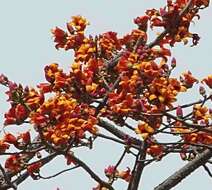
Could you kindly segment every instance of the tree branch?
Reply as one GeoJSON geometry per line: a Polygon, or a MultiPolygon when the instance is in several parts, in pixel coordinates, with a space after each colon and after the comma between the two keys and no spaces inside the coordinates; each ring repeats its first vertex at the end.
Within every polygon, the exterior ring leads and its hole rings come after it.
{"type": "Polygon", "coordinates": [[[66,172],[69,171],[73,170],[80,167],[78,166],[80,165],[78,165],[71,167],[72,168],[65,169],[57,173],[47,177],[42,176],[39,174],[38,176],[42,179],[49,179],[59,176],[57,175],[61,175],[61,174],[66,172]]]}
{"type": "Polygon", "coordinates": [[[169,177],[163,182],[153,189],[156,190],[168,190],[175,186],[179,183],[194,171],[201,166],[207,163],[207,162],[212,156],[212,151],[207,149],[208,150],[206,150],[191,161],[179,170],[169,177]]]}
{"type": "Polygon", "coordinates": [[[98,125],[99,125],[108,131],[112,133],[112,134],[125,141],[125,139],[126,141],[128,137],[129,138],[131,143],[135,145],[138,145],[142,147],[143,143],[142,141],[133,137],[132,137],[120,130],[112,124],[106,121],[101,118],[99,118],[99,122],[98,125]]]}
{"type": "Polygon", "coordinates": [[[139,153],[137,158],[135,162],[134,168],[132,173],[132,177],[128,186],[128,189],[126,190],[137,190],[138,188],[141,177],[141,175],[145,166],[146,150],[146,143],[143,143],[143,145],[140,152],[139,153]]]}
{"type": "Polygon", "coordinates": [[[93,172],[93,170],[88,167],[85,163],[75,156],[73,154],[72,157],[73,161],[83,168],[91,177],[92,178],[99,183],[101,187],[105,187],[109,189],[110,190],[115,190],[110,184],[102,180],[97,174],[93,172]]]}

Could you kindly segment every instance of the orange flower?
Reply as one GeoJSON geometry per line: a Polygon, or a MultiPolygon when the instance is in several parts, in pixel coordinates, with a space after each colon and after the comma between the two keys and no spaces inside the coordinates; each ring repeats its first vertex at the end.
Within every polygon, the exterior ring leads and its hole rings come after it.
{"type": "Polygon", "coordinates": [[[6,143],[2,140],[0,140],[0,153],[4,153],[8,148],[9,150],[10,145],[6,143]]]}
{"type": "Polygon", "coordinates": [[[198,80],[193,77],[191,72],[189,71],[185,73],[184,72],[182,77],[181,80],[182,81],[184,86],[187,88],[191,88],[193,85],[193,84],[198,82],[198,80]]]}
{"type": "Polygon", "coordinates": [[[21,161],[21,157],[17,154],[18,155],[12,155],[8,158],[7,159],[5,163],[5,167],[8,171],[16,173],[20,171],[22,167],[21,161]]]}
{"type": "Polygon", "coordinates": [[[80,33],[83,33],[87,25],[89,25],[89,23],[86,19],[85,17],[79,15],[75,16],[72,16],[72,19],[70,23],[67,24],[75,28],[76,31],[80,33]]]}
{"type": "Polygon", "coordinates": [[[86,85],[86,91],[89,93],[95,92],[97,89],[98,85],[95,83],[90,84],[92,85],[86,85]]]}
{"type": "Polygon", "coordinates": [[[145,76],[151,79],[155,78],[156,77],[160,76],[160,75],[162,71],[160,67],[153,61],[144,62],[146,61],[142,62],[138,64],[136,64],[133,68],[137,69],[143,72],[144,72],[145,76]]]}
{"type": "Polygon", "coordinates": [[[99,41],[99,45],[101,49],[102,53],[102,56],[107,59],[111,58],[114,52],[116,52],[116,51],[121,49],[121,46],[120,41],[117,37],[117,33],[110,31],[101,35],[99,41]]]}
{"type": "Polygon", "coordinates": [[[24,100],[27,106],[32,110],[34,110],[38,108],[44,101],[44,97],[42,93],[38,93],[35,89],[31,88],[26,94],[24,100]]]}
{"type": "Polygon", "coordinates": [[[183,138],[185,142],[192,143],[198,143],[202,144],[211,145],[212,143],[212,135],[205,132],[199,131],[201,132],[199,132],[188,134],[183,135],[183,138]]]}
{"type": "MultiPolygon", "coordinates": [[[[133,29],[131,33],[126,35],[121,39],[120,40],[121,44],[127,46],[128,46],[133,43],[135,43],[138,39],[142,39],[143,43],[146,43],[147,39],[147,35],[145,31],[139,29],[135,29],[134,31],[133,29]]],[[[143,29],[145,30],[145,25],[143,29]]]]}
{"type": "Polygon", "coordinates": [[[76,99],[74,99],[67,94],[59,94],[52,98],[47,101],[34,113],[30,114],[31,122],[37,127],[45,127],[44,137],[49,141],[57,145],[65,145],[70,139],[75,138],[75,139],[84,138],[85,132],[87,131],[94,134],[97,130],[95,126],[98,120],[94,117],[95,111],[86,104],[81,105],[77,103],[76,99]],[[47,125],[50,127],[46,127],[47,125]]]}
{"type": "Polygon", "coordinates": [[[153,145],[152,145],[148,148],[147,149],[147,153],[154,157],[160,157],[163,153],[163,147],[160,145],[155,145],[157,144],[153,145]]]}
{"type": "Polygon", "coordinates": [[[144,139],[148,138],[150,135],[154,133],[154,129],[150,126],[149,125],[148,123],[144,122],[140,122],[138,125],[138,126],[135,130],[136,133],[138,134],[144,139]]]}
{"type": "Polygon", "coordinates": [[[133,30],[132,31],[131,35],[132,37],[135,41],[139,39],[140,38],[142,38],[145,43],[147,40],[147,36],[146,32],[139,29],[135,29],[133,30]]]}
{"type": "Polygon", "coordinates": [[[87,62],[90,58],[94,57],[94,53],[96,52],[96,47],[94,41],[91,39],[85,38],[83,41],[83,42],[79,48],[75,53],[75,61],[78,62],[78,61],[85,62],[83,61],[87,62]]]}
{"type": "Polygon", "coordinates": [[[113,112],[125,115],[131,112],[129,111],[132,111],[132,109],[135,105],[134,103],[133,94],[130,93],[126,94],[124,90],[119,93],[120,94],[114,93],[115,92],[109,94],[109,102],[110,108],[113,112]]]}
{"type": "Polygon", "coordinates": [[[40,83],[40,84],[36,86],[39,88],[42,93],[44,93],[44,94],[52,91],[52,85],[51,85],[48,83],[40,83]]]}
{"type": "Polygon", "coordinates": [[[195,0],[194,3],[195,5],[199,7],[203,6],[207,7],[208,6],[210,1],[208,0],[195,0]]]}
{"type": "Polygon", "coordinates": [[[145,31],[147,30],[147,25],[149,18],[147,15],[143,15],[145,16],[141,16],[134,19],[134,23],[138,25],[140,30],[145,31]]]}
{"type": "Polygon", "coordinates": [[[187,128],[184,127],[182,123],[182,122],[177,121],[171,129],[172,132],[180,134],[182,133],[191,132],[191,129],[187,128]]]}
{"type": "Polygon", "coordinates": [[[53,63],[48,66],[46,66],[44,70],[45,72],[45,77],[47,81],[51,83],[50,85],[43,83],[38,86],[40,89],[44,91],[44,93],[52,91],[61,91],[61,89],[69,89],[67,88],[71,86],[71,80],[70,75],[66,75],[61,68],[60,70],[57,63],[53,63]]]}
{"type": "Polygon", "coordinates": [[[47,116],[41,114],[36,112],[37,113],[33,113],[30,115],[31,121],[31,123],[35,125],[36,126],[42,126],[46,124],[47,124],[47,123],[49,120],[47,116]]]}
{"type": "Polygon", "coordinates": [[[67,33],[61,29],[57,27],[56,28],[51,30],[51,31],[54,36],[54,42],[56,42],[56,46],[55,44],[56,49],[62,48],[64,47],[66,43],[67,33]]]}
{"type": "Polygon", "coordinates": [[[123,89],[133,94],[135,91],[138,84],[142,84],[142,82],[140,78],[139,73],[137,70],[134,70],[132,76],[131,74],[130,78],[127,76],[123,76],[119,84],[122,88],[123,89]]]}
{"type": "Polygon", "coordinates": [[[16,144],[17,142],[17,138],[13,135],[10,133],[6,133],[8,134],[5,134],[4,138],[4,142],[6,142],[10,144],[16,144]]]}
{"type": "Polygon", "coordinates": [[[31,141],[31,137],[29,131],[28,131],[24,133],[21,133],[18,138],[23,140],[21,141],[25,144],[29,144],[31,141]]]}
{"type": "Polygon", "coordinates": [[[55,79],[55,73],[61,72],[61,70],[59,70],[58,65],[57,63],[54,63],[50,64],[51,65],[45,67],[44,69],[45,73],[45,77],[48,82],[53,83],[55,79]]]}
{"type": "Polygon", "coordinates": [[[193,143],[197,143],[198,139],[198,134],[196,133],[192,133],[190,134],[185,134],[183,137],[185,142],[193,143]]]}
{"type": "Polygon", "coordinates": [[[169,79],[162,77],[161,77],[153,80],[152,82],[149,86],[149,91],[150,92],[146,93],[146,97],[148,97],[150,101],[155,102],[156,106],[158,104],[163,104],[169,107],[172,107],[172,103],[176,101],[176,97],[179,92],[184,91],[184,89],[177,80],[178,79],[170,78],[169,79]]]}
{"type": "Polygon", "coordinates": [[[33,173],[38,173],[40,170],[41,165],[42,167],[42,163],[41,162],[37,162],[33,164],[31,164],[28,166],[27,167],[27,172],[32,176],[35,174],[33,173]]]}
{"type": "Polygon", "coordinates": [[[206,83],[210,89],[211,87],[212,89],[212,75],[209,75],[208,77],[202,80],[202,82],[206,83]]]}
{"type": "Polygon", "coordinates": [[[130,67],[131,69],[135,63],[136,63],[138,58],[138,54],[134,53],[132,53],[128,52],[124,54],[119,61],[116,67],[119,72],[128,71],[130,67]]]}
{"type": "Polygon", "coordinates": [[[211,117],[210,114],[208,114],[209,109],[205,106],[202,106],[198,104],[199,105],[195,105],[193,108],[193,113],[195,120],[204,120],[207,124],[210,117],[211,117]]]}
{"type": "Polygon", "coordinates": [[[13,124],[19,124],[23,123],[26,118],[27,118],[29,113],[28,112],[25,106],[21,104],[18,104],[16,105],[9,109],[9,110],[5,115],[5,120],[4,124],[6,125],[13,124]]]}
{"type": "Polygon", "coordinates": [[[131,172],[130,168],[128,166],[127,170],[123,171],[119,171],[117,176],[122,179],[126,181],[127,182],[129,182],[131,178],[132,175],[131,172]]]}

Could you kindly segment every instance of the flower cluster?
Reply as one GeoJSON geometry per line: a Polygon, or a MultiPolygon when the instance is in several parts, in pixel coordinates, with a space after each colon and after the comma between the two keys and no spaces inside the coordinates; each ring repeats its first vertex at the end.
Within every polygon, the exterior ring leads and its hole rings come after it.
{"type": "Polygon", "coordinates": [[[185,89],[181,86],[179,81],[177,79],[173,78],[169,78],[169,79],[162,77],[154,79],[150,85],[149,90],[146,94],[146,97],[148,97],[150,101],[157,105],[158,103],[159,105],[161,104],[165,105],[169,107],[172,107],[172,103],[176,101],[176,97],[179,92],[185,91],[185,89]]]}
{"type": "MultiPolygon", "coordinates": [[[[212,143],[211,128],[212,112],[206,103],[211,100],[211,95],[208,96],[207,89],[203,85],[212,88],[212,74],[202,80],[199,90],[202,100],[184,105],[176,105],[179,93],[187,92],[198,81],[189,70],[182,74],[179,79],[172,77],[172,71],[176,68],[177,61],[172,55],[169,48],[179,42],[187,43],[191,38],[193,45],[197,45],[200,38],[197,34],[190,32],[190,23],[194,21],[194,17],[199,18],[199,10],[208,6],[209,0],[195,0],[191,1],[185,0],[167,0],[167,5],[159,10],[153,9],[146,11],[146,15],[135,18],[136,28],[120,38],[117,33],[111,31],[94,36],[87,36],[85,31],[89,22],[82,16],[73,16],[70,22],[66,23],[66,31],[58,27],[52,30],[56,49],[73,50],[74,60],[68,72],[64,72],[56,62],[44,67],[46,81],[37,85],[37,89],[22,86],[11,81],[4,75],[0,75],[0,84],[8,88],[7,95],[11,106],[5,114],[4,126],[11,125],[33,124],[32,133],[22,127],[25,131],[16,135],[6,131],[0,142],[0,153],[6,155],[10,145],[19,151],[11,154],[6,160],[5,169],[15,175],[25,169],[33,179],[37,178],[41,167],[46,163],[40,152],[63,154],[67,161],[67,165],[84,166],[82,162],[75,160],[73,149],[81,146],[92,147],[94,140],[100,136],[125,145],[125,151],[122,158],[128,153],[135,154],[131,149],[140,150],[140,145],[145,144],[143,153],[148,154],[154,160],[159,160],[170,152],[180,152],[182,157],[190,151],[189,147],[197,145],[203,149],[212,143]],[[173,143],[163,143],[158,140],[157,134],[179,135],[180,141],[173,143]],[[160,27],[164,30],[149,44],[147,33],[149,24],[152,29],[160,27]],[[103,125],[100,117],[107,118],[124,128],[120,129],[109,126],[108,128],[103,125]],[[97,124],[119,138],[112,138],[98,132],[97,124]],[[124,132],[125,126],[142,139],[137,139],[124,132]],[[29,163],[36,155],[39,160],[29,163]],[[137,124],[128,125],[128,119],[137,124]],[[31,138],[36,135],[35,141],[31,138]]],[[[115,166],[110,166],[105,169],[105,174],[108,178],[108,186],[119,178],[128,182],[133,177],[130,168],[122,171],[117,169],[119,163],[115,166]]],[[[94,190],[108,189],[99,184],[94,190]]]]}
{"type": "Polygon", "coordinates": [[[70,88],[71,79],[69,75],[65,74],[62,69],[60,69],[57,63],[52,63],[44,68],[45,74],[45,76],[46,80],[51,84],[46,83],[42,83],[37,86],[41,91],[41,92],[46,93],[53,91],[62,91],[60,90],[68,91],[70,88]]]}
{"type": "Polygon", "coordinates": [[[116,51],[121,50],[121,43],[119,39],[117,37],[117,33],[113,32],[110,31],[110,32],[105,33],[100,36],[99,43],[99,47],[101,52],[101,56],[107,59],[110,59],[116,51]]]}
{"type": "Polygon", "coordinates": [[[200,132],[196,133],[193,133],[184,135],[183,138],[186,143],[193,143],[202,144],[211,145],[212,143],[212,135],[209,134],[205,132],[200,132]]]}
{"type": "Polygon", "coordinates": [[[85,18],[81,16],[73,16],[71,21],[68,23],[67,24],[67,28],[68,32],[66,32],[63,30],[57,27],[54,29],[52,29],[52,33],[54,37],[54,42],[56,43],[55,47],[58,49],[60,48],[64,48],[65,50],[74,49],[77,47],[81,47],[79,46],[83,43],[84,35],[84,31],[87,25],[89,24],[85,18]]]}
{"type": "Polygon", "coordinates": [[[42,106],[30,115],[31,123],[35,126],[38,131],[41,130],[45,139],[46,140],[57,145],[65,145],[73,138],[79,139],[84,137],[86,131],[89,131],[91,133],[95,133],[97,129],[96,129],[95,125],[97,121],[94,115],[95,111],[91,108],[85,104],[78,104],[77,101],[66,94],[57,94],[54,98],[50,98],[48,101],[44,102],[42,106]]]}
{"type": "Polygon", "coordinates": [[[207,7],[209,3],[209,0],[206,0],[192,1],[190,5],[189,5],[192,11],[188,11],[186,14],[182,15],[182,12],[184,8],[188,2],[188,0],[178,0],[174,2],[172,0],[168,0],[167,2],[167,6],[164,8],[159,9],[161,10],[151,9],[146,11],[146,16],[148,14],[152,29],[154,27],[162,27],[166,29],[169,33],[166,37],[166,38],[161,41],[160,45],[163,46],[163,44],[169,44],[172,46],[177,42],[184,42],[184,44],[188,44],[188,39],[191,38],[192,40],[193,45],[197,45],[200,38],[198,34],[192,33],[189,31],[190,23],[193,22],[194,17],[199,17],[198,13],[200,8],[201,10],[203,7],[207,7]]]}
{"type": "Polygon", "coordinates": [[[6,125],[15,124],[19,125],[23,123],[29,117],[29,113],[34,110],[35,110],[44,102],[44,98],[43,93],[40,93],[35,90],[35,89],[27,87],[23,88],[22,85],[17,85],[17,84],[10,81],[9,80],[7,84],[9,89],[6,93],[8,96],[9,97],[8,99],[9,103],[10,101],[11,107],[7,113],[5,113],[5,120],[4,124],[6,125]]]}
{"type": "Polygon", "coordinates": [[[143,139],[146,139],[148,137],[152,134],[153,134],[155,130],[153,130],[155,129],[151,127],[148,123],[144,122],[140,122],[138,125],[138,126],[135,130],[136,133],[140,135],[143,139]]]}
{"type": "Polygon", "coordinates": [[[202,123],[209,124],[209,120],[212,120],[212,113],[210,113],[210,111],[206,106],[202,106],[198,104],[196,104],[193,108],[193,113],[194,119],[196,122],[200,121],[202,123]]]}
{"type": "Polygon", "coordinates": [[[13,155],[12,155],[8,158],[7,159],[5,163],[5,167],[8,171],[12,172],[17,173],[22,169],[23,165],[23,161],[21,156],[17,154],[13,155]]]}

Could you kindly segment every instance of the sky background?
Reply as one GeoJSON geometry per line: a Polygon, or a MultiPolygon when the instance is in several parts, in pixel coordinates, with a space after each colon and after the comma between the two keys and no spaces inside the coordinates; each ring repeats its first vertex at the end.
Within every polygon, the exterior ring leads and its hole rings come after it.
{"type": "MultiPolygon", "coordinates": [[[[64,27],[66,22],[70,20],[71,16],[80,14],[84,16],[89,20],[91,24],[88,28],[87,33],[93,34],[97,34],[108,31],[114,31],[122,35],[129,32],[135,26],[132,21],[136,16],[143,15],[146,9],[160,7],[167,1],[165,0],[80,0],[75,1],[71,0],[21,0],[17,1],[13,0],[0,0],[0,21],[1,25],[0,36],[0,73],[4,73],[12,80],[25,85],[35,86],[38,82],[44,82],[44,74],[43,69],[48,63],[57,62],[67,71],[72,61],[73,55],[71,52],[57,51],[54,47],[54,45],[50,30],[56,26],[64,27]]],[[[211,7],[201,12],[201,20],[192,25],[192,29],[202,37],[198,47],[191,48],[178,45],[172,49],[173,54],[177,59],[177,70],[172,74],[176,76],[186,70],[191,70],[194,76],[201,78],[211,73],[212,69],[211,64],[212,44],[212,26],[211,22],[212,14],[212,9],[211,7]]],[[[84,189],[92,189],[96,183],[88,177],[86,173],[80,169],[75,170],[77,171],[69,172],[53,179],[49,180],[34,181],[30,178],[20,186],[18,190],[24,190],[28,189],[33,190],[41,189],[50,190],[55,190],[58,186],[61,190],[84,189]]],[[[111,143],[106,143],[99,141],[95,145],[96,150],[90,151],[84,148],[76,153],[84,160],[102,176],[106,166],[115,164],[122,150],[122,148],[111,143]]],[[[156,163],[145,169],[140,186],[140,190],[151,190],[177,169],[183,166],[186,163],[180,161],[179,156],[170,156],[156,163]]],[[[173,189],[176,190],[185,190],[196,189],[201,187],[205,190],[210,190],[212,185],[212,181],[203,169],[199,167],[199,170],[194,172],[190,177],[186,178],[183,182],[173,189]]],[[[65,167],[63,163],[63,158],[58,158],[41,173],[44,175],[51,175],[65,167]]],[[[0,123],[3,124],[3,113],[7,111],[8,107],[4,93],[4,88],[0,87],[0,123]]],[[[192,92],[188,96],[179,98],[179,102],[190,102],[199,98],[198,95],[192,92]]],[[[121,166],[123,169],[132,162],[132,157],[127,157],[125,164],[121,166]]],[[[122,182],[114,187],[118,190],[124,189],[126,183],[122,182]]]]}

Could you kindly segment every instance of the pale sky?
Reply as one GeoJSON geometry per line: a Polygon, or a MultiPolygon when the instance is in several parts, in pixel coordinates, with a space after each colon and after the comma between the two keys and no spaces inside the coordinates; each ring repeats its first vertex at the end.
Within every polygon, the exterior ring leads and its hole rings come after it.
{"type": "MultiPolygon", "coordinates": [[[[0,73],[6,74],[10,79],[24,84],[35,85],[40,82],[44,82],[43,68],[48,64],[54,62],[60,63],[61,67],[68,69],[72,61],[72,52],[57,51],[54,47],[53,40],[51,36],[50,29],[56,26],[64,27],[66,22],[69,21],[71,16],[80,14],[84,16],[89,20],[91,24],[88,29],[88,33],[97,34],[108,31],[114,31],[122,35],[130,31],[134,26],[132,19],[143,14],[147,8],[161,7],[167,0],[76,0],[38,0],[34,1],[30,0],[0,0],[0,21],[1,25],[0,36],[0,73]]],[[[211,21],[212,15],[212,7],[200,12],[201,19],[192,25],[192,30],[202,36],[198,47],[191,48],[178,45],[172,51],[178,62],[178,67],[174,73],[176,76],[185,70],[191,70],[194,75],[201,79],[206,75],[211,74],[212,68],[210,63],[212,50],[212,25],[211,21]]],[[[77,169],[76,171],[65,173],[58,177],[45,181],[46,180],[34,181],[29,178],[20,186],[18,190],[24,190],[28,189],[33,190],[41,189],[50,190],[55,190],[58,186],[61,190],[84,189],[92,189],[96,184],[83,170],[77,169]]],[[[98,141],[95,146],[96,149],[92,150],[82,149],[76,153],[103,177],[105,167],[116,163],[122,150],[120,147],[109,143],[98,141]]],[[[179,156],[170,156],[160,162],[156,162],[145,169],[140,185],[140,190],[151,190],[157,185],[165,179],[177,169],[183,166],[187,162],[181,162],[179,156]]],[[[196,189],[201,187],[205,190],[210,190],[212,185],[212,181],[203,169],[199,169],[172,190],[185,190],[196,189]]],[[[59,157],[41,173],[45,175],[52,175],[65,166],[59,157]]],[[[9,105],[5,101],[4,88],[0,87],[0,100],[1,104],[0,109],[0,123],[2,126],[3,120],[3,113],[7,111],[9,105]]],[[[181,102],[196,100],[198,96],[191,93],[186,98],[178,100],[181,102]]],[[[117,182],[116,189],[123,190],[126,184],[117,182]]],[[[131,156],[126,161],[123,167],[131,164],[131,156]]]]}

